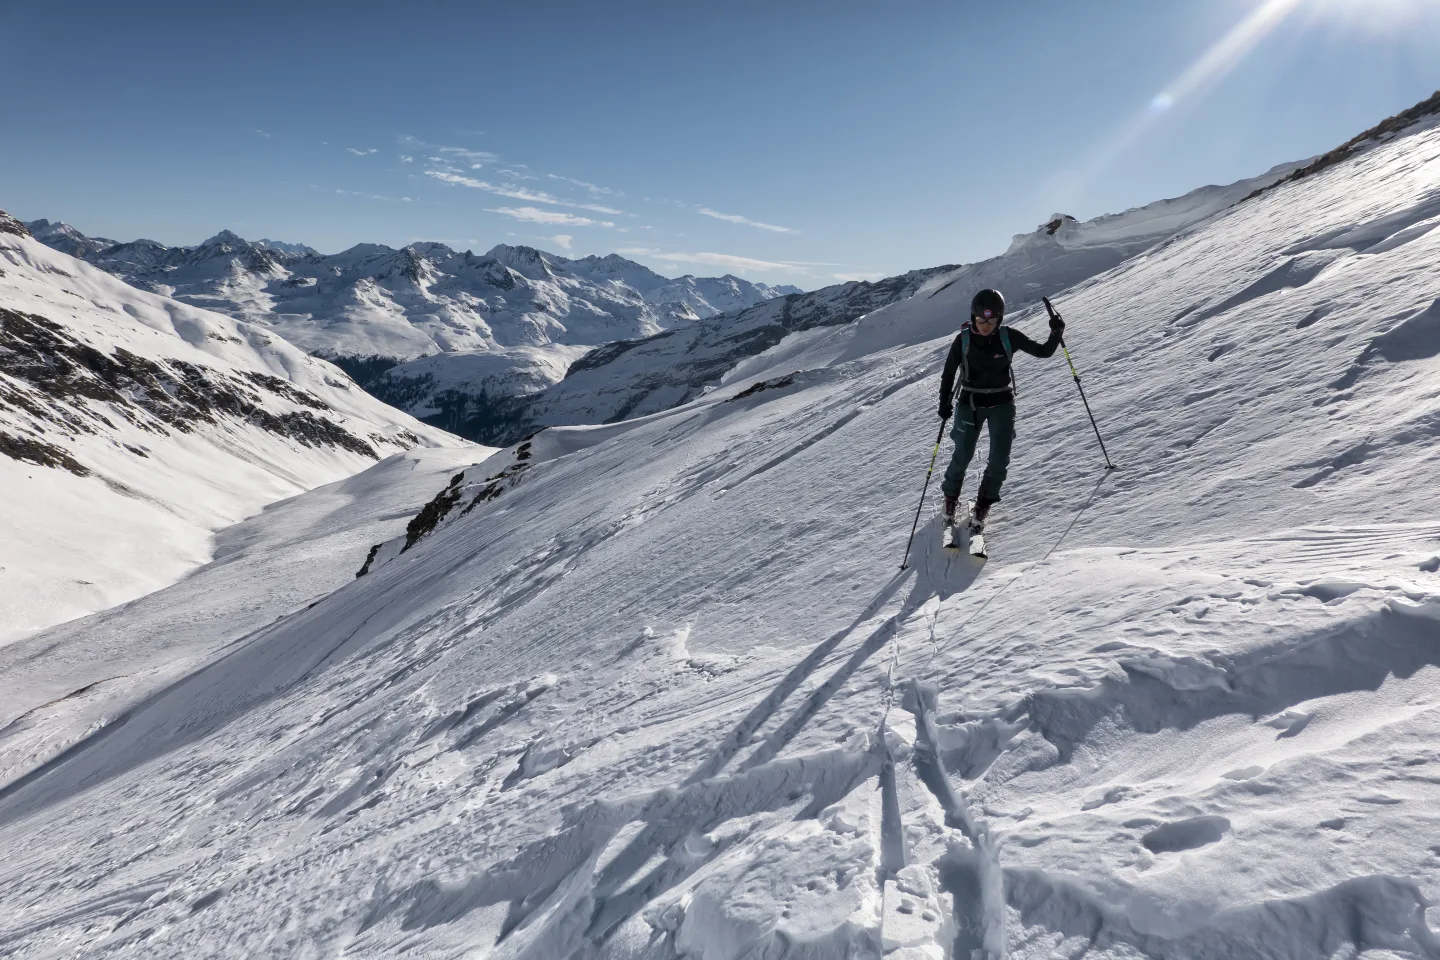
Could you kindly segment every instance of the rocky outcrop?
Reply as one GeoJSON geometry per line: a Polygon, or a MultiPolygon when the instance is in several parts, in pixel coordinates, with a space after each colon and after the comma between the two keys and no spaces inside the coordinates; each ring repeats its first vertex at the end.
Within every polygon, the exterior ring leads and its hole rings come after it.
{"type": "MultiPolygon", "coordinates": [[[[178,359],[151,360],[117,346],[108,353],[77,339],[62,326],[41,316],[0,308],[0,402],[29,414],[33,421],[66,435],[98,433],[114,425],[109,416],[120,416],[139,429],[154,433],[192,433],[203,424],[214,425],[227,416],[308,446],[331,446],[376,459],[380,456],[369,442],[312,411],[328,411],[330,407],[317,397],[280,378],[253,371],[230,374],[178,359]],[[264,391],[310,409],[276,414],[264,408],[264,391]]],[[[14,458],[40,461],[35,450],[15,442],[0,449],[14,458]]],[[[74,460],[67,456],[61,464],[75,473],[74,460]]]]}

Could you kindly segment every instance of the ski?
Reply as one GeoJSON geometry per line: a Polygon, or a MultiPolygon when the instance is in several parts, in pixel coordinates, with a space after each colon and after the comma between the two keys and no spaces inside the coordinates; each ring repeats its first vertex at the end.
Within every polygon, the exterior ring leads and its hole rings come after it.
{"type": "Polygon", "coordinates": [[[961,533],[963,526],[952,521],[945,524],[942,539],[943,546],[947,550],[957,551],[966,545],[961,533]]]}
{"type": "Polygon", "coordinates": [[[976,519],[974,515],[975,501],[970,501],[969,510],[965,524],[970,554],[978,558],[984,558],[988,557],[985,536],[985,522],[976,519]]]}

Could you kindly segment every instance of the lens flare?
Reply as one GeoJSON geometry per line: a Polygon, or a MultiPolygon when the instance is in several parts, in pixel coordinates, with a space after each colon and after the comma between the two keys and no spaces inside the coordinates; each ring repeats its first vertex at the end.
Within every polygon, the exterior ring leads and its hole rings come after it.
{"type": "MultiPolygon", "coordinates": [[[[1263,40],[1302,6],[1331,2],[1369,3],[1377,0],[1265,0],[1153,98],[1145,109],[1136,115],[1097,148],[1077,178],[1082,189],[1129,148],[1161,117],[1188,100],[1192,100],[1221,81],[1263,40]]],[[[1383,3],[1399,3],[1403,0],[1378,0],[1383,3]]],[[[1423,0],[1432,4],[1440,0],[1423,0]]]]}

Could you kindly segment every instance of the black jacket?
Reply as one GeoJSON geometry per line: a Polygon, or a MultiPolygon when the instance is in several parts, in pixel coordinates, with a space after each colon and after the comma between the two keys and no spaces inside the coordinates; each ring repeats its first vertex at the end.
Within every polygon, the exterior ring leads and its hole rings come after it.
{"type": "MultiPolygon", "coordinates": [[[[996,333],[985,336],[971,331],[968,364],[968,379],[961,383],[960,401],[971,407],[990,407],[1014,402],[1014,392],[1008,389],[998,392],[972,392],[972,390],[998,390],[1012,386],[1010,367],[997,327],[996,333]]],[[[962,335],[957,335],[947,357],[942,377],[940,395],[940,409],[950,411],[957,372],[962,366],[962,335]]],[[[1053,330],[1045,344],[1038,344],[1017,329],[1007,328],[1012,351],[1025,353],[1041,358],[1051,357],[1059,347],[1061,333],[1053,330]]]]}

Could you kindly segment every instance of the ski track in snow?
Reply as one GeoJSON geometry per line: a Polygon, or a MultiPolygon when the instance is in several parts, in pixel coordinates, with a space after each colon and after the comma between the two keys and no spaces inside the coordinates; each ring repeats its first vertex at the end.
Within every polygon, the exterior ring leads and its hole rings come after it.
{"type": "Polygon", "coordinates": [[[844,330],[845,363],[825,333],[689,406],[629,424],[543,433],[515,482],[360,579],[361,543],[328,556],[324,588],[265,608],[218,602],[260,588],[262,570],[311,564],[305,538],[256,538],[231,577],[215,564],[171,589],[0,649],[5,707],[0,722],[0,953],[18,956],[386,956],[529,958],[1166,958],[1440,958],[1440,590],[1434,442],[1440,435],[1439,231],[1431,228],[1440,128],[1398,139],[1258,198],[1059,297],[1072,349],[1119,471],[1106,475],[1064,362],[1022,358],[1019,439],[988,562],[943,550],[938,519],[921,525],[910,571],[897,570],[935,428],[933,400],[945,329],[971,294],[960,285],[888,307],[844,330]],[[800,370],[793,384],[727,402],[748,383],[800,370]]]}

